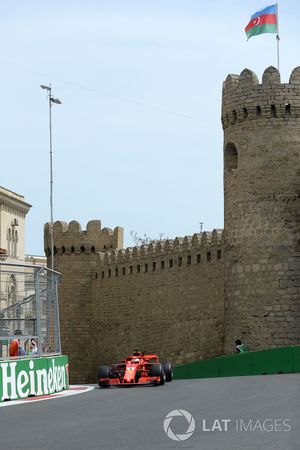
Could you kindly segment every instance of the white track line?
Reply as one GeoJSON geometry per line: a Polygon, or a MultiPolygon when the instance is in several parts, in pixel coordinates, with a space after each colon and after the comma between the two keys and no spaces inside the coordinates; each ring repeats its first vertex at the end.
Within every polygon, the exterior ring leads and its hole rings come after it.
{"type": "Polygon", "coordinates": [[[92,386],[75,385],[71,385],[68,390],[66,390],[56,393],[45,396],[36,397],[32,397],[18,400],[1,402],[0,407],[12,406],[16,405],[25,404],[30,404],[41,401],[67,397],[68,396],[72,396],[74,395],[86,393],[94,389],[94,387],[92,386]]]}

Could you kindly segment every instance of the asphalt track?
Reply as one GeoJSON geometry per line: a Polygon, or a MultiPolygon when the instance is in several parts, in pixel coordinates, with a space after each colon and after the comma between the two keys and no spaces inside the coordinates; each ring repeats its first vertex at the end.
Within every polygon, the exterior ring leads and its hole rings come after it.
{"type": "MultiPolygon", "coordinates": [[[[177,381],[159,387],[115,388],[104,390],[96,389],[83,394],[51,400],[0,408],[0,450],[88,450],[92,449],[117,450],[141,449],[145,450],[162,449],[237,450],[300,450],[300,374],[270,376],[177,381]],[[183,409],[191,413],[195,421],[195,431],[188,440],[178,442],[168,438],[163,429],[164,418],[171,410],[183,409]],[[237,431],[236,420],[249,424],[247,430],[237,431]],[[251,430],[255,425],[265,423],[265,429],[259,427],[251,430]],[[204,431],[203,426],[203,419],[207,430],[217,427],[214,431],[204,431]],[[277,431],[271,431],[276,419],[277,431]]],[[[170,427],[175,434],[184,434],[188,427],[185,417],[178,417],[171,420],[170,427]]]]}

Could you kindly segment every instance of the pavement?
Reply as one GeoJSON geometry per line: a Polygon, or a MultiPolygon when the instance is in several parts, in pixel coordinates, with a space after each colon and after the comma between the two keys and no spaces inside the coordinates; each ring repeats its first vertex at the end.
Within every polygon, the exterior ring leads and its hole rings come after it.
{"type": "Polygon", "coordinates": [[[6,450],[93,450],[97,449],[110,450],[127,450],[131,449],[146,450],[163,449],[236,450],[300,450],[300,374],[285,375],[240,377],[176,381],[157,387],[143,387],[100,389],[89,390],[79,395],[58,398],[48,401],[38,401],[0,408],[0,450],[6,450]]]}

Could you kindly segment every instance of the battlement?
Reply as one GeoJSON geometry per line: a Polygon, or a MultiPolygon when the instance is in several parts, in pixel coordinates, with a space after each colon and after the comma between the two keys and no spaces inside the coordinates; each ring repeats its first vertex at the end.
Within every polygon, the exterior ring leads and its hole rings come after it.
{"type": "Polygon", "coordinates": [[[131,247],[124,249],[108,251],[100,254],[100,260],[102,268],[105,266],[115,266],[127,264],[136,264],[149,261],[151,262],[155,259],[166,259],[166,261],[181,255],[196,253],[200,254],[200,259],[198,256],[198,262],[200,262],[201,256],[201,251],[206,251],[205,257],[207,260],[209,252],[209,258],[211,258],[210,248],[215,248],[216,252],[215,258],[220,260],[222,256],[221,249],[223,242],[223,230],[216,230],[216,229],[211,232],[196,233],[192,236],[186,236],[182,238],[177,237],[173,240],[168,239],[155,242],[148,245],[143,245],[139,247],[131,247]],[[217,253],[217,248],[220,252],[217,253]]]}
{"type": "MultiPolygon", "coordinates": [[[[113,230],[109,228],[101,228],[101,220],[92,220],[87,223],[86,230],[82,230],[80,223],[76,221],[71,221],[68,225],[66,222],[58,221],[55,222],[53,227],[54,239],[54,252],[58,254],[83,253],[94,253],[107,250],[108,249],[117,249],[123,247],[123,228],[117,227],[113,230]]],[[[50,256],[50,225],[48,222],[44,228],[44,243],[46,255],[50,256]]]]}
{"type": "Polygon", "coordinates": [[[249,69],[244,69],[240,75],[229,74],[223,84],[222,105],[222,124],[224,129],[249,120],[256,120],[258,124],[266,125],[266,120],[276,120],[287,121],[291,119],[300,118],[300,67],[296,67],[292,72],[290,76],[289,83],[281,83],[280,73],[277,69],[271,66],[265,70],[260,85],[257,75],[249,69]]]}

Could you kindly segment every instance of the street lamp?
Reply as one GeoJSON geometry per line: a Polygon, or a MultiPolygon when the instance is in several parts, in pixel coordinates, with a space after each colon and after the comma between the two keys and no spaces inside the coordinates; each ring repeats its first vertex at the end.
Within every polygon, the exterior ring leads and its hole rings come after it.
{"type": "Polygon", "coordinates": [[[63,103],[59,99],[52,96],[52,89],[51,84],[49,86],[45,85],[39,85],[42,89],[47,91],[48,95],[49,107],[49,137],[50,159],[50,231],[51,253],[51,269],[54,270],[54,245],[53,222],[53,163],[52,140],[52,122],[51,111],[53,103],[58,104],[63,103]]]}

